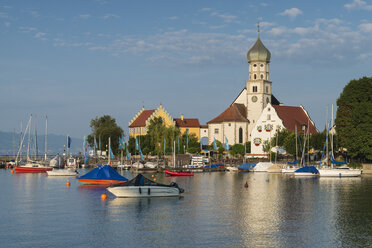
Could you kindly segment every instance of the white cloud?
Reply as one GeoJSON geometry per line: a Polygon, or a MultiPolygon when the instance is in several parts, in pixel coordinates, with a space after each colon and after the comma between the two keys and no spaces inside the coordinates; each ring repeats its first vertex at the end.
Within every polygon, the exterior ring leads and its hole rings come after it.
{"type": "Polygon", "coordinates": [[[263,2],[259,4],[262,6],[265,7],[269,6],[268,5],[268,4],[264,2],[263,2]]]}
{"type": "Polygon", "coordinates": [[[8,14],[4,12],[0,12],[0,18],[4,19],[8,19],[9,18],[8,14]]]}
{"type": "Polygon", "coordinates": [[[297,17],[298,15],[302,15],[303,14],[301,10],[297,8],[290,8],[292,9],[287,9],[284,11],[278,14],[284,16],[288,16],[293,19],[297,17]]]}
{"type": "Polygon", "coordinates": [[[81,14],[78,16],[82,19],[88,19],[92,16],[89,14],[81,14]]]}
{"type": "Polygon", "coordinates": [[[359,0],[354,0],[354,1],[348,4],[345,4],[344,7],[350,10],[356,9],[367,10],[371,11],[372,9],[372,5],[368,5],[365,1],[359,0]]]}
{"type": "Polygon", "coordinates": [[[25,33],[30,33],[38,30],[36,29],[38,28],[32,27],[20,27],[19,30],[20,28],[20,32],[25,33]]]}
{"type": "Polygon", "coordinates": [[[115,14],[107,13],[109,14],[104,14],[106,15],[102,16],[102,19],[106,19],[105,20],[107,19],[114,18],[118,19],[116,18],[120,18],[121,17],[115,14]]]}
{"type": "Polygon", "coordinates": [[[213,9],[209,8],[203,8],[198,11],[205,12],[209,12],[213,9]]]}
{"type": "Polygon", "coordinates": [[[367,33],[368,33],[372,32],[372,23],[365,23],[361,24],[358,26],[361,31],[367,33]]]}
{"type": "Polygon", "coordinates": [[[180,18],[177,16],[173,16],[166,19],[173,20],[177,20],[180,18]]]}

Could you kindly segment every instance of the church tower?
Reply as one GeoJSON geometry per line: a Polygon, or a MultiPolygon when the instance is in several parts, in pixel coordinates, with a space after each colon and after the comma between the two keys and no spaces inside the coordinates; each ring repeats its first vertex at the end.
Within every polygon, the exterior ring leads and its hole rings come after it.
{"type": "Polygon", "coordinates": [[[258,34],[257,39],[255,43],[247,53],[247,58],[249,66],[249,80],[246,81],[247,103],[247,118],[249,121],[248,133],[251,134],[252,129],[260,116],[263,110],[267,105],[269,103],[271,103],[272,87],[272,83],[269,79],[269,66],[271,55],[270,51],[266,48],[260,39],[260,31],[258,25],[258,34]]]}

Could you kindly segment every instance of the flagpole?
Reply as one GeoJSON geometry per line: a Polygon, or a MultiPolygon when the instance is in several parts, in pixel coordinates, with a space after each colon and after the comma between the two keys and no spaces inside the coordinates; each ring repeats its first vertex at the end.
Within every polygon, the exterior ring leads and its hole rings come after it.
{"type": "Polygon", "coordinates": [[[108,154],[109,152],[108,159],[108,165],[110,165],[111,161],[111,140],[109,136],[108,146],[109,144],[109,148],[108,151],[109,149],[108,154]]]}

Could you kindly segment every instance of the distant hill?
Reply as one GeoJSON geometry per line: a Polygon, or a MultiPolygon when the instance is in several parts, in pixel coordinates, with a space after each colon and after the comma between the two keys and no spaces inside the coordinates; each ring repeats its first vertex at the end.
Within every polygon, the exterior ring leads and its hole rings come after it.
{"type": "MultiPolygon", "coordinates": [[[[20,134],[18,133],[15,134],[11,132],[4,132],[0,131],[0,155],[9,155],[13,154],[13,151],[18,152],[20,139],[20,134]]],[[[58,153],[62,154],[64,151],[64,146],[66,146],[67,141],[67,137],[62,135],[48,134],[47,141],[48,155],[53,155],[58,153]]],[[[82,151],[83,139],[73,138],[71,136],[71,142],[70,153],[77,154],[82,151]]],[[[44,145],[45,139],[45,135],[38,135],[37,139],[38,145],[38,155],[44,154],[45,149],[44,145]]],[[[28,136],[26,136],[22,146],[27,149],[28,140],[28,136]]],[[[31,153],[34,154],[34,142],[32,137],[31,153]]],[[[25,154],[25,150],[24,148],[23,154],[25,154]]]]}

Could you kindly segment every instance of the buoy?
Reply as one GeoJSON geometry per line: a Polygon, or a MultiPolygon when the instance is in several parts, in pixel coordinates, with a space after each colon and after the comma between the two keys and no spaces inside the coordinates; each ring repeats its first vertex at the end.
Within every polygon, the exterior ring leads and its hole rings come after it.
{"type": "Polygon", "coordinates": [[[44,176],[47,176],[47,173],[44,173],[44,176]]]}
{"type": "Polygon", "coordinates": [[[281,177],[284,177],[284,174],[281,174],[281,177]]]}
{"type": "Polygon", "coordinates": [[[290,178],[293,178],[293,176],[290,176],[290,178]]]}
{"type": "Polygon", "coordinates": [[[154,178],[154,182],[155,181],[158,179],[154,178]]]}
{"type": "Polygon", "coordinates": [[[245,188],[248,188],[248,185],[247,180],[244,185],[245,188]]]}
{"type": "Polygon", "coordinates": [[[14,170],[9,171],[12,173],[14,173],[14,170]]]}
{"type": "Polygon", "coordinates": [[[151,176],[154,177],[154,175],[151,176]]]}
{"type": "Polygon", "coordinates": [[[66,183],[67,188],[68,187],[70,186],[70,182],[68,180],[66,183]]]}
{"type": "Polygon", "coordinates": [[[106,200],[107,198],[107,193],[106,195],[105,193],[101,195],[101,198],[102,200],[106,200]]]}

